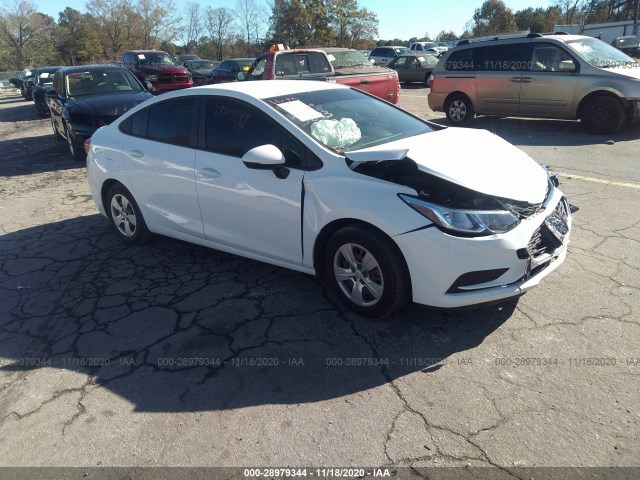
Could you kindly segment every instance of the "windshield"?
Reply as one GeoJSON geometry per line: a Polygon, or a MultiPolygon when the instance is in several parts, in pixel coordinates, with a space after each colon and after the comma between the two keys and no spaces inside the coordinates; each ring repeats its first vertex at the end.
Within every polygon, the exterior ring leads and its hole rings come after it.
{"type": "Polygon", "coordinates": [[[594,38],[583,38],[578,40],[567,41],[567,45],[573,49],[592,65],[599,68],[608,68],[622,66],[629,63],[636,63],[636,61],[614,47],[594,38]]]}
{"type": "Polygon", "coordinates": [[[189,62],[190,68],[197,69],[195,70],[206,69],[213,69],[215,64],[211,61],[199,61],[201,60],[195,61],[195,60],[189,62]]]}
{"type": "Polygon", "coordinates": [[[400,55],[411,54],[413,53],[410,49],[405,47],[400,47],[402,48],[396,48],[394,49],[397,54],[400,55]]]}
{"type": "Polygon", "coordinates": [[[244,59],[240,60],[236,60],[241,70],[246,72],[247,71],[251,68],[255,59],[244,59]]]}
{"type": "Polygon", "coordinates": [[[331,62],[335,69],[364,66],[371,66],[370,62],[360,51],[339,51],[327,54],[331,62]]]}
{"type": "Polygon", "coordinates": [[[383,144],[432,131],[428,124],[389,104],[353,89],[338,89],[313,92],[307,92],[270,98],[263,100],[269,105],[320,143],[338,153],[352,151],[383,144]]]}
{"type": "Polygon", "coordinates": [[[76,96],[107,93],[114,92],[139,92],[143,91],[136,79],[126,70],[89,70],[70,73],[65,77],[67,96],[76,96]]]}
{"type": "Polygon", "coordinates": [[[171,56],[166,53],[162,52],[147,52],[145,53],[137,54],[138,59],[140,65],[177,65],[176,61],[171,56]]]}

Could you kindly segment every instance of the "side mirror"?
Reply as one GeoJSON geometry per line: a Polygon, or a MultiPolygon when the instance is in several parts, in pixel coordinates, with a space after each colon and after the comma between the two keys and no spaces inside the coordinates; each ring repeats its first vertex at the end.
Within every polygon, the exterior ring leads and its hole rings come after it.
{"type": "Polygon", "coordinates": [[[153,88],[153,84],[150,81],[146,80],[144,82],[144,86],[146,87],[147,91],[151,92],[153,88]]]}
{"type": "Polygon", "coordinates": [[[236,77],[238,81],[242,81],[246,79],[246,73],[244,72],[238,72],[236,76],[236,77]]]}
{"type": "Polygon", "coordinates": [[[567,61],[561,61],[559,64],[559,71],[562,72],[575,72],[576,70],[576,66],[574,62],[570,60],[565,60],[567,61]]]}
{"type": "Polygon", "coordinates": [[[285,164],[285,158],[281,151],[276,146],[269,144],[256,147],[246,152],[242,158],[243,163],[249,168],[258,169],[272,169],[285,164]]]}
{"type": "Polygon", "coordinates": [[[46,92],[46,97],[50,99],[57,99],[58,97],[57,91],[55,89],[51,89],[46,92]]]}

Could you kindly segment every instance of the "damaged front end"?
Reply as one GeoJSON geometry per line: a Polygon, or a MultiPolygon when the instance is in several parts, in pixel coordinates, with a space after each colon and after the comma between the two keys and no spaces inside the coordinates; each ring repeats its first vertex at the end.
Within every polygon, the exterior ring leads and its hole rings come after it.
{"type": "Polygon", "coordinates": [[[401,159],[373,161],[355,161],[347,160],[350,168],[355,172],[408,187],[416,191],[416,195],[398,194],[404,202],[433,223],[436,227],[449,234],[457,236],[484,236],[508,232],[517,226],[521,220],[531,217],[543,209],[555,185],[549,180],[543,202],[536,204],[493,196],[475,191],[421,170],[416,162],[407,157],[401,159]]]}

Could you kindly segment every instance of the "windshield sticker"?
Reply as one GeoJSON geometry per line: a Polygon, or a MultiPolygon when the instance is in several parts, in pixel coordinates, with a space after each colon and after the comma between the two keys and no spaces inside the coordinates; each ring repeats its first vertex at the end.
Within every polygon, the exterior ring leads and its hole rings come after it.
{"type": "Polygon", "coordinates": [[[47,78],[51,75],[47,72],[44,72],[40,74],[40,78],[47,78]]]}
{"type": "Polygon", "coordinates": [[[328,54],[327,56],[330,62],[334,62],[336,58],[335,57],[333,54],[328,54]]]}
{"type": "Polygon", "coordinates": [[[144,54],[139,54],[137,55],[138,59],[143,60],[146,58],[144,54]]]}
{"type": "Polygon", "coordinates": [[[278,104],[278,107],[282,109],[288,113],[292,115],[301,122],[305,122],[315,120],[320,118],[324,118],[324,115],[311,107],[305,104],[299,100],[295,100],[287,102],[278,104]]]}

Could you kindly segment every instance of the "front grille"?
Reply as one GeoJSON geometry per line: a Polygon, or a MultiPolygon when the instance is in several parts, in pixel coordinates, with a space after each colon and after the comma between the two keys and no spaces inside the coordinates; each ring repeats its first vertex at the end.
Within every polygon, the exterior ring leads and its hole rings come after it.
{"type": "Polygon", "coordinates": [[[181,73],[162,73],[158,75],[158,82],[163,84],[180,83],[188,83],[188,75],[181,73]]]}
{"type": "Polygon", "coordinates": [[[525,219],[534,215],[544,209],[545,204],[553,192],[552,183],[548,181],[547,188],[543,202],[539,204],[533,204],[525,202],[519,202],[510,200],[508,201],[503,201],[503,206],[514,215],[521,219],[525,219]]]}
{"type": "MultiPolygon", "coordinates": [[[[531,258],[536,258],[544,254],[550,254],[562,245],[561,241],[553,234],[547,225],[544,222],[533,234],[527,246],[527,250],[531,258]]],[[[568,224],[569,220],[569,208],[566,198],[563,197],[553,211],[568,224]]]]}

